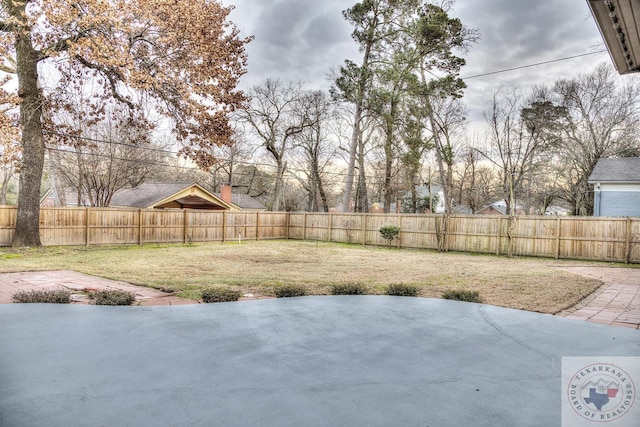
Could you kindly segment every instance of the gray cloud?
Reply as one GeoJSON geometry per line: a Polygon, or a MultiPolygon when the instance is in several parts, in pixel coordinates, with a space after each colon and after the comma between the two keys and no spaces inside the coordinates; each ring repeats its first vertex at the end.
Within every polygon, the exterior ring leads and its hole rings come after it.
{"type": "MultiPolygon", "coordinates": [[[[356,0],[222,0],[226,4],[237,4],[231,18],[246,35],[253,34],[256,38],[248,48],[249,71],[242,85],[258,84],[267,78],[279,78],[283,80],[304,81],[309,89],[326,89],[330,86],[326,79],[328,72],[348,59],[358,62],[359,52],[350,35],[352,29],[342,16],[342,11],[354,5],[356,0]]],[[[464,25],[480,30],[481,39],[465,56],[467,64],[460,75],[468,76],[581,54],[603,48],[602,40],[590,14],[585,0],[546,0],[542,1],[514,0],[457,0],[450,15],[461,18],[464,25]]],[[[487,101],[499,87],[517,85],[524,92],[535,84],[551,84],[559,78],[570,77],[592,70],[597,64],[610,61],[606,53],[503,73],[468,80],[465,101],[469,106],[471,119],[481,119],[487,101]]]]}

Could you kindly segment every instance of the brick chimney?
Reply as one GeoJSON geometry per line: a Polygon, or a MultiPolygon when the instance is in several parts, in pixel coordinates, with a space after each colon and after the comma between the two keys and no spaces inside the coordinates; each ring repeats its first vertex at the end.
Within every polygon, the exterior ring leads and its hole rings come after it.
{"type": "Polygon", "coordinates": [[[231,186],[227,184],[223,184],[220,188],[220,197],[224,202],[228,203],[232,203],[232,188],[231,186]]]}

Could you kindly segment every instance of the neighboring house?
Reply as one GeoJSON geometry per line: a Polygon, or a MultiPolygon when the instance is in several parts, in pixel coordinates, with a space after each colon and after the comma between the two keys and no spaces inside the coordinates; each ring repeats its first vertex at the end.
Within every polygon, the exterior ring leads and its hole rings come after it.
{"type": "MultiPolygon", "coordinates": [[[[507,208],[507,204],[505,200],[498,200],[484,207],[476,212],[476,214],[481,215],[508,215],[507,208]]],[[[520,205],[516,204],[515,211],[516,215],[524,215],[525,213],[520,205]]]]}
{"type": "Polygon", "coordinates": [[[640,216],[640,157],[632,157],[628,158],[600,158],[588,180],[589,184],[594,185],[594,216],[640,216]]]}
{"type": "Polygon", "coordinates": [[[231,187],[227,186],[223,189],[221,197],[214,195],[196,183],[144,183],[134,188],[117,190],[114,194],[111,201],[110,207],[131,207],[145,209],[194,209],[217,210],[240,210],[240,208],[231,202],[231,187]]]}

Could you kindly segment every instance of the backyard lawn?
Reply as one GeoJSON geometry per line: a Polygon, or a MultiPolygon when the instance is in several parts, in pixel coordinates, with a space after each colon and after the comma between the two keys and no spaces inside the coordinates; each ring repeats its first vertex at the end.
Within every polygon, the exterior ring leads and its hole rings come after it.
{"type": "Polygon", "coordinates": [[[419,296],[440,298],[445,291],[456,290],[478,291],[484,303],[545,313],[555,313],[573,305],[595,290],[601,283],[563,271],[556,267],[575,265],[597,265],[578,261],[524,258],[512,258],[419,250],[398,250],[394,248],[339,244],[310,241],[284,241],[278,240],[176,245],[113,246],[105,247],[49,247],[33,249],[0,248],[0,273],[45,270],[69,270],[169,291],[175,291],[178,296],[199,299],[203,289],[222,286],[257,295],[273,295],[278,286],[294,284],[306,287],[309,294],[330,294],[333,286],[340,284],[358,284],[366,286],[368,294],[382,294],[390,284],[411,284],[419,287],[419,296]]]}

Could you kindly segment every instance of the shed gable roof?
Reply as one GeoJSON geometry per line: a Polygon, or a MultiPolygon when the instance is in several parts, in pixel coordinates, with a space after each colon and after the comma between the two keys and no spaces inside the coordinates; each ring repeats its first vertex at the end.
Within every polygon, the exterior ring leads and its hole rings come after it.
{"type": "Polygon", "coordinates": [[[628,158],[603,158],[599,159],[590,176],[588,182],[592,184],[598,182],[615,182],[636,183],[640,182],[640,157],[630,157],[628,158]]]}
{"type": "Polygon", "coordinates": [[[233,210],[238,210],[237,206],[225,202],[199,185],[194,183],[186,183],[145,183],[131,189],[125,189],[119,190],[113,195],[110,206],[117,207],[133,207],[145,209],[150,209],[159,207],[172,202],[206,208],[213,208],[233,210]]]}

